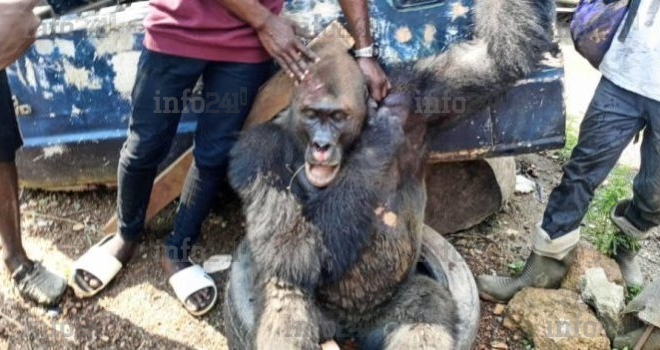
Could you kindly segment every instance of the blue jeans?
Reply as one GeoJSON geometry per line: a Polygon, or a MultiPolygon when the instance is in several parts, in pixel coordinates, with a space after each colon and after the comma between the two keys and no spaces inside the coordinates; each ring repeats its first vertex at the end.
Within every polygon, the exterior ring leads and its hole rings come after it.
{"type": "Polygon", "coordinates": [[[588,209],[596,188],[601,185],[620,157],[623,151],[635,136],[645,128],[644,139],[641,148],[641,167],[633,186],[634,194],[633,199],[623,215],[642,232],[660,224],[660,101],[656,101],[626,90],[614,84],[606,78],[602,78],[585,117],[581,125],[578,143],[564,169],[564,174],[560,185],[554,189],[550,196],[543,220],[542,227],[554,240],[578,228],[588,209]]]}
{"type": "Polygon", "coordinates": [[[191,247],[197,240],[202,224],[209,212],[226,172],[229,152],[235,142],[259,88],[269,78],[273,67],[272,62],[253,64],[209,61],[173,56],[150,51],[145,49],[140,57],[137,76],[132,95],[133,110],[129,125],[129,136],[121,151],[118,173],[118,205],[119,232],[125,240],[139,241],[143,233],[146,212],[158,167],[169,153],[184,107],[188,106],[194,112],[198,112],[198,123],[194,138],[194,161],[185,182],[172,233],[166,240],[166,251],[172,260],[187,260],[191,247]],[[201,76],[204,87],[202,93],[203,100],[193,100],[192,91],[201,76]]]}

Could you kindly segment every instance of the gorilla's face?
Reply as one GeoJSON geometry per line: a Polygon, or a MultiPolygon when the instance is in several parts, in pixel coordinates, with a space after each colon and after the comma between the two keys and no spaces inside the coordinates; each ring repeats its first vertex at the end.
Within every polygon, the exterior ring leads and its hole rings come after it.
{"type": "Polygon", "coordinates": [[[336,178],[341,169],[345,154],[360,134],[366,115],[366,106],[367,90],[364,78],[356,62],[346,51],[327,45],[315,49],[322,60],[314,66],[306,78],[296,86],[292,103],[292,110],[295,115],[295,128],[300,138],[306,146],[305,157],[305,174],[309,183],[318,188],[328,187],[336,178]]]}
{"type": "Polygon", "coordinates": [[[320,102],[306,106],[300,111],[300,124],[308,138],[305,154],[305,172],[310,183],[316,187],[321,188],[328,186],[335,179],[341,168],[344,152],[353,142],[359,133],[363,116],[353,114],[346,108],[333,102],[324,103],[320,102]]]}

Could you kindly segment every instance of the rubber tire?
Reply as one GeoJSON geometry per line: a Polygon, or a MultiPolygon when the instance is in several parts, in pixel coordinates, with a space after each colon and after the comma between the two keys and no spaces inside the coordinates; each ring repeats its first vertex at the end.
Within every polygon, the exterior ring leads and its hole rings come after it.
{"type": "MultiPolygon", "coordinates": [[[[480,316],[480,304],[476,283],[468,266],[463,258],[447,240],[431,228],[426,226],[422,247],[421,258],[418,267],[418,273],[423,273],[446,285],[451,292],[458,309],[457,350],[470,350],[477,335],[480,316]]],[[[228,282],[225,296],[224,311],[225,335],[230,349],[235,350],[251,349],[249,334],[254,326],[254,308],[251,284],[253,273],[251,266],[250,256],[243,242],[237,251],[228,282]]]]}

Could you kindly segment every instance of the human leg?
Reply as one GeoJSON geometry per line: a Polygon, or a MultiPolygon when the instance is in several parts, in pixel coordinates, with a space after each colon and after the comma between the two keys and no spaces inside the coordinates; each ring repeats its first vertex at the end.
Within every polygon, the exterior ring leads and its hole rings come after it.
{"type": "Polygon", "coordinates": [[[0,245],[2,249],[2,260],[4,264],[22,295],[35,302],[49,305],[57,303],[66,289],[66,282],[63,278],[48,271],[39,264],[32,262],[28,257],[22,244],[21,235],[18,177],[15,162],[15,153],[22,144],[20,133],[14,112],[13,105],[5,71],[0,72],[0,245]]]}
{"type": "Polygon", "coordinates": [[[641,97],[619,87],[603,77],[598,87],[581,127],[578,143],[564,169],[564,175],[560,184],[552,191],[544,216],[543,222],[534,229],[533,250],[521,275],[515,278],[482,275],[477,280],[482,298],[506,302],[522,288],[531,286],[546,288],[555,288],[559,286],[572,261],[574,249],[579,240],[579,226],[587,211],[595,190],[605,179],[630,141],[646,125],[641,97]]]}
{"type": "MultiPolygon", "coordinates": [[[[636,240],[643,240],[649,238],[650,230],[660,224],[660,102],[645,98],[645,113],[648,121],[644,136],[644,140],[641,146],[641,165],[640,170],[635,179],[633,187],[633,200],[622,200],[612,209],[611,218],[613,222],[619,229],[621,234],[631,237],[636,240]]],[[[624,279],[628,285],[644,285],[644,279],[636,258],[638,252],[634,246],[622,246],[617,249],[615,257],[621,268],[624,279]]]]}
{"type": "MultiPolygon", "coordinates": [[[[154,52],[145,49],[140,58],[137,75],[132,97],[133,109],[129,125],[128,138],[121,151],[118,172],[118,191],[117,208],[119,223],[119,232],[102,245],[103,249],[122,264],[129,260],[142,235],[146,213],[154,180],[157,174],[157,168],[168,154],[176,133],[181,113],[184,107],[184,90],[192,89],[204,70],[206,61],[167,55],[154,52]]],[[[87,271],[77,270],[75,276],[77,285],[88,291],[96,291],[102,287],[101,281],[87,271]]]]}
{"type": "MultiPolygon", "coordinates": [[[[195,136],[194,161],[186,179],[176,216],[173,232],[165,241],[165,253],[162,260],[165,270],[171,275],[191,265],[189,260],[190,250],[197,240],[203,223],[216,199],[221,183],[226,175],[229,151],[234,145],[260,86],[270,75],[272,66],[270,62],[256,64],[218,62],[207,65],[203,77],[204,84],[203,97],[192,98],[189,105],[192,111],[199,114],[198,126],[195,136]]],[[[192,311],[203,309],[214,299],[211,288],[192,295],[186,302],[186,307],[192,311]]]]}

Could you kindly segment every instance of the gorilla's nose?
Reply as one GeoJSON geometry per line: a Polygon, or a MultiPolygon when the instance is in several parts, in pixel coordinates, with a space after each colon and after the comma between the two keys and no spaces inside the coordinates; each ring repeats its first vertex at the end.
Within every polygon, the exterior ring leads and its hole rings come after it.
{"type": "Polygon", "coordinates": [[[324,153],[326,152],[330,149],[331,145],[330,142],[322,141],[314,141],[313,144],[315,153],[316,152],[324,153]]]}

